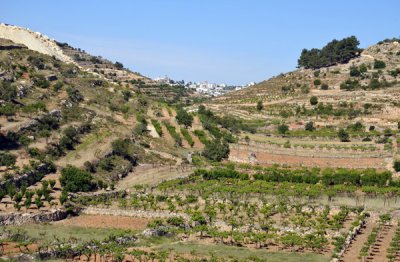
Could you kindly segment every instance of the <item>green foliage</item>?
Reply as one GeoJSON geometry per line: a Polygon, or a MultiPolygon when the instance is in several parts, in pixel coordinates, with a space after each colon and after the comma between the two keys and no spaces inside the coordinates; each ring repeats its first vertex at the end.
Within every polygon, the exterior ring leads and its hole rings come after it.
{"type": "Polygon", "coordinates": [[[347,79],[345,82],[341,83],[340,88],[340,89],[348,91],[351,91],[356,89],[360,87],[360,85],[359,81],[355,79],[353,80],[351,79],[347,79]]]}
{"type": "Polygon", "coordinates": [[[192,126],[193,118],[193,116],[187,112],[187,111],[182,108],[179,108],[177,111],[176,119],[178,123],[178,124],[183,125],[187,128],[192,126]]]}
{"type": "Polygon", "coordinates": [[[38,74],[33,77],[33,81],[35,84],[37,86],[44,89],[49,87],[50,86],[50,82],[42,75],[38,74]]]}
{"type": "Polygon", "coordinates": [[[0,116],[3,115],[8,117],[9,116],[14,116],[17,111],[17,106],[11,103],[4,103],[6,104],[0,105],[0,116]]]}
{"type": "Polygon", "coordinates": [[[318,104],[318,98],[316,96],[312,96],[310,99],[310,104],[314,106],[318,104]]]}
{"type": "Polygon", "coordinates": [[[10,153],[6,152],[0,152],[0,166],[5,166],[9,167],[14,165],[16,162],[16,156],[10,153]]]}
{"type": "Polygon", "coordinates": [[[280,134],[285,134],[289,131],[289,127],[285,124],[282,124],[278,125],[277,129],[280,134]]]}
{"type": "Polygon", "coordinates": [[[83,96],[78,89],[74,88],[70,86],[68,86],[66,90],[70,100],[73,102],[78,103],[78,102],[83,101],[84,97],[83,96]]]}
{"type": "Polygon", "coordinates": [[[195,170],[194,174],[200,176],[202,176],[203,179],[208,180],[218,180],[224,178],[231,178],[235,179],[248,180],[250,175],[242,173],[230,168],[215,168],[210,170],[203,169],[199,169],[195,170]]]}
{"type": "Polygon", "coordinates": [[[60,141],[60,145],[62,149],[64,149],[73,150],[75,144],[79,143],[79,137],[76,128],[69,126],[63,132],[64,135],[63,136],[60,141]]]}
{"type": "Polygon", "coordinates": [[[10,101],[16,98],[17,98],[17,88],[9,82],[7,81],[1,81],[0,84],[0,96],[1,100],[10,101]]]}
{"type": "Polygon", "coordinates": [[[22,111],[25,113],[36,113],[42,111],[42,112],[46,111],[46,104],[41,101],[40,101],[24,106],[22,109],[22,111]]]}
{"type": "Polygon", "coordinates": [[[199,117],[203,125],[204,129],[209,131],[216,139],[221,138],[222,134],[218,125],[230,131],[235,133],[241,130],[246,131],[251,133],[255,133],[255,128],[251,126],[246,124],[243,120],[236,118],[230,115],[225,115],[222,117],[216,116],[212,111],[207,109],[201,104],[198,111],[199,117]]]}
{"type": "Polygon", "coordinates": [[[156,131],[161,138],[163,134],[163,133],[161,125],[156,119],[151,119],[151,121],[156,131]]]}
{"type": "Polygon", "coordinates": [[[61,173],[60,182],[64,189],[65,190],[69,192],[86,192],[91,190],[95,187],[92,181],[92,175],[86,171],[80,169],[76,167],[69,165],[61,170],[61,173]]]}
{"type": "Polygon", "coordinates": [[[338,40],[334,40],[330,42],[324,47],[320,50],[315,48],[311,49],[312,50],[303,49],[300,57],[298,61],[298,66],[301,67],[316,69],[323,67],[325,67],[339,63],[346,63],[351,59],[358,56],[361,51],[362,50],[358,48],[359,42],[355,36],[350,36],[352,37],[345,38],[339,41],[338,40]]]}
{"type": "Polygon", "coordinates": [[[101,159],[98,165],[100,168],[108,172],[111,172],[114,168],[113,158],[111,157],[105,157],[101,159]]]}
{"type": "Polygon", "coordinates": [[[353,66],[350,67],[350,76],[353,77],[357,77],[361,76],[361,73],[358,67],[353,65],[353,66]]]}
{"type": "Polygon", "coordinates": [[[261,100],[260,99],[257,103],[256,109],[259,111],[260,111],[264,108],[263,104],[261,100]]]}
{"type": "Polygon", "coordinates": [[[134,146],[131,140],[127,139],[118,139],[112,142],[112,147],[113,153],[124,158],[125,159],[129,161],[133,164],[136,164],[137,159],[137,155],[136,157],[134,146]]]}
{"type": "Polygon", "coordinates": [[[319,79],[315,79],[313,83],[314,83],[315,86],[317,86],[321,85],[321,80],[319,79]]]}
{"type": "Polygon", "coordinates": [[[226,142],[222,142],[219,140],[215,139],[204,145],[206,146],[205,147],[202,153],[203,156],[211,160],[219,162],[220,161],[228,157],[229,155],[230,149],[229,151],[229,146],[226,142]]]}
{"type": "Polygon", "coordinates": [[[194,142],[193,139],[190,134],[188,130],[183,128],[180,129],[181,133],[190,146],[192,147],[194,146],[194,142]]]}
{"type": "Polygon", "coordinates": [[[382,69],[386,67],[386,63],[383,61],[375,59],[374,62],[374,69],[382,69]]]}
{"type": "Polygon", "coordinates": [[[321,90],[328,90],[329,88],[329,86],[328,85],[324,83],[324,84],[321,85],[321,90]]]}
{"type": "Polygon", "coordinates": [[[206,144],[209,142],[207,138],[207,137],[206,133],[202,130],[195,130],[193,133],[198,137],[201,143],[206,144]]]}
{"type": "Polygon", "coordinates": [[[140,123],[137,123],[133,131],[133,133],[139,136],[146,135],[148,134],[149,130],[147,128],[147,123],[142,122],[138,122],[140,123]]]}
{"type": "Polygon", "coordinates": [[[129,101],[129,100],[132,96],[132,92],[129,90],[122,90],[123,97],[125,101],[129,101]]]}
{"type": "Polygon", "coordinates": [[[397,161],[394,161],[394,163],[393,167],[396,172],[400,172],[400,161],[399,160],[395,160],[397,161]]]}
{"type": "Polygon", "coordinates": [[[314,124],[311,120],[310,122],[307,122],[305,126],[305,130],[308,131],[312,132],[313,131],[315,130],[314,124]]]}
{"type": "Polygon", "coordinates": [[[351,131],[358,132],[363,131],[365,127],[364,126],[361,122],[358,121],[354,124],[350,124],[348,127],[348,129],[353,130],[351,131]]]}
{"type": "Polygon", "coordinates": [[[114,64],[117,69],[123,69],[124,67],[124,65],[120,62],[116,61],[115,64],[114,64]]]}
{"type": "Polygon", "coordinates": [[[58,81],[54,84],[53,89],[53,90],[57,92],[62,89],[63,85],[63,82],[62,81],[58,81]]]}
{"type": "Polygon", "coordinates": [[[381,84],[379,80],[375,78],[371,79],[369,83],[368,88],[374,90],[379,89],[381,86],[381,84]]]}
{"type": "Polygon", "coordinates": [[[169,123],[165,121],[164,124],[166,127],[171,136],[175,141],[176,146],[182,146],[182,139],[180,135],[176,132],[176,128],[169,123]]]}
{"type": "Polygon", "coordinates": [[[340,130],[339,128],[338,135],[338,136],[341,142],[347,142],[349,141],[349,137],[350,137],[348,132],[345,129],[341,128],[340,130]]]}

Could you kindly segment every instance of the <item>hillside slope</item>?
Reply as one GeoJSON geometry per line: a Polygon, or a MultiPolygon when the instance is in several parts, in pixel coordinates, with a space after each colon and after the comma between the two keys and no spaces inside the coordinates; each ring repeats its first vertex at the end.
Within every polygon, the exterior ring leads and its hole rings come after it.
{"type": "Polygon", "coordinates": [[[255,103],[259,100],[268,101],[277,100],[283,98],[284,96],[289,97],[299,93],[303,90],[308,88],[310,90],[320,89],[320,86],[314,85],[314,80],[319,79],[324,83],[328,85],[330,90],[339,90],[342,82],[350,77],[349,73],[352,66],[359,66],[363,64],[369,66],[368,71],[368,77],[363,77],[361,84],[366,86],[369,80],[373,77],[373,74],[379,70],[373,70],[373,64],[375,59],[386,62],[386,66],[382,73],[377,77],[381,80],[392,81],[399,79],[397,75],[393,77],[392,71],[400,68],[400,42],[388,42],[371,46],[364,50],[359,57],[351,59],[347,64],[340,64],[323,68],[320,70],[304,69],[300,69],[274,77],[247,88],[238,91],[232,92],[220,97],[214,99],[215,102],[227,103],[255,103]],[[315,70],[320,72],[319,76],[314,75],[315,70]]]}
{"type": "Polygon", "coordinates": [[[30,49],[46,55],[52,56],[66,63],[72,63],[87,71],[97,73],[108,79],[121,81],[122,80],[138,80],[149,81],[149,79],[137,73],[131,72],[130,70],[118,67],[108,60],[90,55],[80,49],[74,48],[65,43],[60,43],[39,32],[34,32],[26,28],[0,23],[0,38],[11,40],[15,43],[22,44],[30,49]]]}
{"type": "Polygon", "coordinates": [[[28,29],[16,26],[9,25],[2,23],[0,25],[0,38],[8,39],[16,43],[25,45],[30,49],[46,55],[53,56],[62,61],[68,63],[73,63],[73,60],[71,58],[64,54],[60,47],[55,43],[55,41],[50,39],[46,36],[38,32],[33,32],[28,29]]]}

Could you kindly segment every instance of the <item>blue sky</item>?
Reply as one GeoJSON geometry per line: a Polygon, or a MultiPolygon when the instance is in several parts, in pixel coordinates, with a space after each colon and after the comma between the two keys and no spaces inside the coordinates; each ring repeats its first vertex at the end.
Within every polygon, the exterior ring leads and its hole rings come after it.
{"type": "Polygon", "coordinates": [[[344,0],[326,1],[306,0],[302,1],[288,0],[272,1],[264,0],[204,0],[198,1],[182,0],[102,1],[86,0],[52,1],[48,0],[34,1],[15,0],[11,1],[1,0],[0,21],[25,27],[38,31],[58,40],[83,49],[94,55],[100,55],[113,61],[120,61],[126,66],[145,75],[152,77],[167,75],[177,80],[207,81],[234,84],[243,84],[253,81],[258,82],[280,73],[294,70],[302,48],[321,47],[334,38],[338,39],[356,34],[361,43],[361,47],[367,47],[382,39],[400,36],[400,1],[396,0],[377,1],[369,0],[344,0]]]}

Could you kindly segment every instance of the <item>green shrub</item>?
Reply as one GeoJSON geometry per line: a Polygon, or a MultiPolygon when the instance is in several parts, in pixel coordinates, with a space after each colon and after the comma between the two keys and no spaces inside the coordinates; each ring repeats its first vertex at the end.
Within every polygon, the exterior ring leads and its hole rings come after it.
{"type": "Polygon", "coordinates": [[[329,86],[328,85],[324,83],[324,84],[321,85],[321,90],[328,90],[329,88],[329,86]]]}
{"type": "Polygon", "coordinates": [[[350,67],[350,76],[353,77],[358,77],[362,74],[361,73],[358,67],[353,65],[353,66],[350,67]]]}
{"type": "Polygon", "coordinates": [[[182,108],[179,108],[177,111],[176,119],[178,123],[178,124],[183,125],[187,128],[192,126],[193,118],[194,117],[187,112],[187,111],[182,108]]]}
{"type": "Polygon", "coordinates": [[[383,61],[375,59],[374,62],[374,69],[382,69],[386,67],[386,63],[383,61]]]}
{"type": "Polygon", "coordinates": [[[53,89],[53,90],[57,92],[62,89],[63,85],[63,82],[62,81],[58,81],[54,84],[53,89]]]}
{"type": "Polygon", "coordinates": [[[305,130],[307,131],[311,131],[311,132],[315,130],[314,123],[310,121],[311,122],[307,122],[305,126],[305,130]]]}
{"type": "Polygon", "coordinates": [[[314,48],[310,50],[304,49],[302,50],[300,58],[298,60],[298,65],[301,67],[316,69],[323,67],[329,66],[338,63],[346,63],[351,59],[360,55],[361,49],[358,48],[359,42],[355,36],[351,36],[338,41],[339,40],[334,40],[330,42],[325,46],[321,49],[314,48]]]}
{"type": "Polygon", "coordinates": [[[6,104],[0,105],[0,116],[3,115],[8,117],[11,116],[15,115],[15,114],[17,111],[17,106],[11,103],[4,103],[6,104]]]}
{"type": "Polygon", "coordinates": [[[153,125],[154,126],[156,131],[161,138],[163,134],[163,133],[161,125],[162,124],[158,123],[160,122],[154,119],[151,120],[151,121],[153,125]]]}
{"type": "Polygon", "coordinates": [[[318,104],[318,98],[316,96],[312,96],[310,99],[310,104],[314,106],[318,104]]]}
{"type": "Polygon", "coordinates": [[[218,161],[218,162],[229,156],[229,152],[230,152],[228,144],[216,139],[206,144],[204,149],[202,153],[203,156],[209,159],[214,161],[218,161]]]}
{"type": "Polygon", "coordinates": [[[285,134],[289,131],[289,127],[287,125],[283,124],[279,125],[278,125],[277,129],[280,134],[285,134]]]}
{"type": "Polygon", "coordinates": [[[147,128],[147,123],[146,123],[141,122],[137,123],[133,131],[133,133],[139,136],[146,135],[148,134],[149,130],[147,128]]]}
{"type": "Polygon", "coordinates": [[[17,90],[16,86],[12,85],[11,84],[11,83],[6,81],[2,81],[0,84],[0,95],[1,99],[6,101],[10,101],[16,98],[17,98],[17,90]]]}
{"type": "Polygon", "coordinates": [[[349,137],[350,137],[348,132],[342,128],[338,131],[338,136],[341,142],[347,142],[349,141],[349,137]]]}
{"type": "Polygon", "coordinates": [[[394,168],[396,172],[400,172],[400,161],[398,160],[394,161],[393,169],[394,168]]]}
{"type": "Polygon", "coordinates": [[[129,161],[133,164],[136,164],[137,158],[136,154],[135,153],[135,149],[133,144],[131,140],[127,139],[118,139],[112,142],[112,149],[114,154],[120,156],[129,161]]]}
{"type": "Polygon", "coordinates": [[[360,87],[360,84],[358,80],[354,79],[355,80],[349,79],[348,78],[345,82],[341,83],[340,88],[340,89],[350,91],[360,87]]]}
{"type": "Polygon", "coordinates": [[[124,67],[124,65],[120,62],[116,61],[115,64],[114,64],[117,69],[123,69],[124,67]]]}
{"type": "Polygon", "coordinates": [[[72,166],[69,165],[61,170],[61,173],[60,182],[64,189],[65,190],[69,192],[86,192],[91,190],[95,187],[92,181],[92,175],[88,172],[80,169],[76,167],[72,166]]]}
{"type": "Polygon", "coordinates": [[[44,89],[49,87],[50,86],[50,82],[42,75],[38,74],[33,77],[33,81],[35,84],[37,86],[44,89]]]}
{"type": "Polygon", "coordinates": [[[264,108],[263,104],[261,100],[260,99],[257,103],[256,109],[259,111],[260,111],[264,108]]]}
{"type": "Polygon", "coordinates": [[[183,128],[180,129],[181,133],[185,139],[189,144],[192,148],[194,144],[194,142],[188,130],[183,128]]]}
{"type": "Polygon", "coordinates": [[[7,167],[13,166],[16,162],[16,156],[12,154],[5,152],[0,152],[0,166],[9,166],[7,167]]]}
{"type": "Polygon", "coordinates": [[[182,140],[180,136],[176,131],[176,128],[167,122],[164,122],[164,124],[166,127],[172,138],[174,139],[177,146],[182,146],[182,140]]]}
{"type": "Polygon", "coordinates": [[[210,141],[208,141],[206,133],[202,130],[195,130],[193,133],[197,136],[202,144],[206,144],[210,141]]]}

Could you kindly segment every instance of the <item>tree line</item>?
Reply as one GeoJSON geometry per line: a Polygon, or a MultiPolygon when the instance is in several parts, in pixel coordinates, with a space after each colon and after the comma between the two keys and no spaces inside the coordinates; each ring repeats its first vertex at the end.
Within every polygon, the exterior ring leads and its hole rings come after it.
{"type": "Polygon", "coordinates": [[[334,39],[321,49],[313,48],[309,50],[307,49],[303,49],[300,56],[298,60],[298,66],[301,67],[316,69],[333,65],[340,63],[347,63],[351,59],[356,57],[360,55],[362,49],[358,48],[359,43],[358,39],[354,36],[350,36],[341,40],[334,39]]]}

